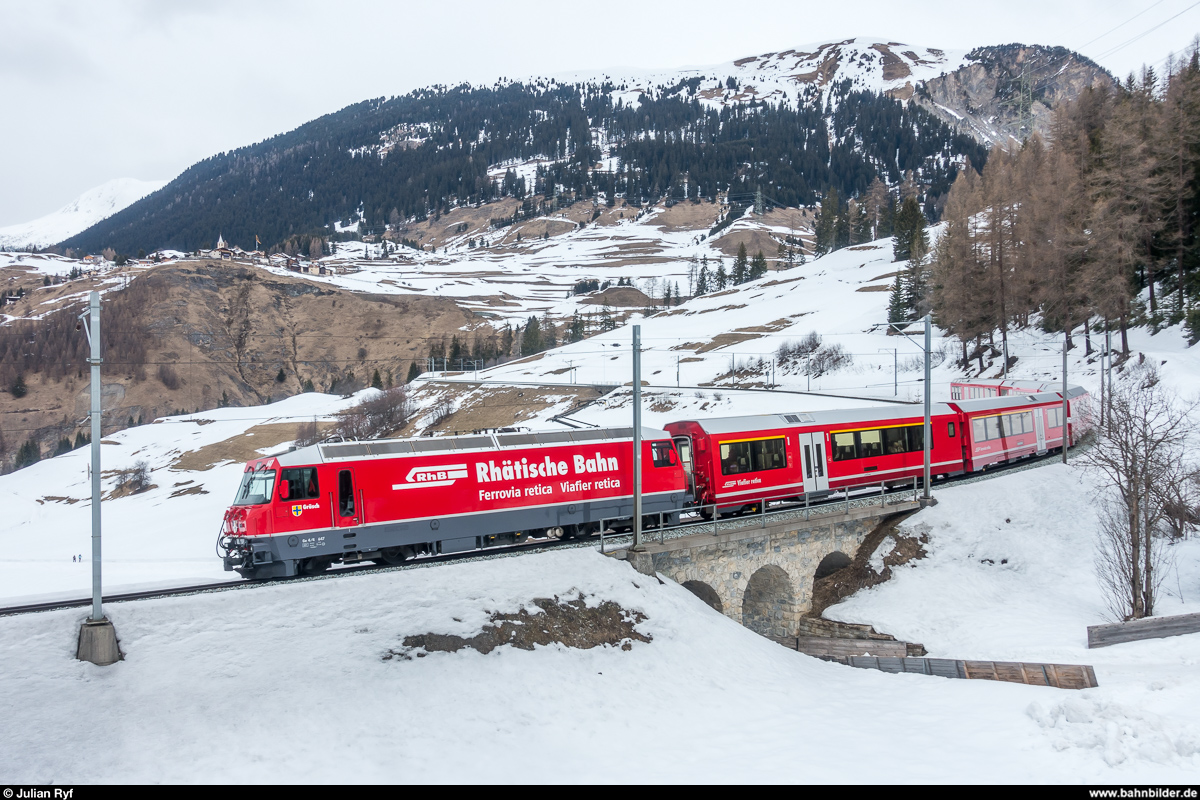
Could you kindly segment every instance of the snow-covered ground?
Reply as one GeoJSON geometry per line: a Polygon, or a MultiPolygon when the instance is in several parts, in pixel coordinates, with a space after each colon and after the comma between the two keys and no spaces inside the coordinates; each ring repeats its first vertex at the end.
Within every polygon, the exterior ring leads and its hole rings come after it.
{"type": "MultiPolygon", "coordinates": [[[[1086,649],[1085,626],[1108,620],[1093,572],[1095,524],[1088,477],[1075,467],[1048,466],[938,491],[940,504],[907,520],[906,528],[928,532],[928,557],[825,613],[832,618],[869,623],[944,657],[1094,664],[1100,687],[1082,692],[853,670],[789,652],[722,617],[670,581],[659,585],[588,549],[110,605],[127,660],[107,669],[78,663],[71,657],[82,610],[0,618],[0,773],[0,781],[441,781],[1188,782],[1199,768],[1200,636],[1086,649]],[[582,594],[592,604],[609,599],[648,617],[638,628],[653,642],[581,651],[558,646],[383,659],[405,636],[429,632],[472,635],[491,611],[513,611],[539,597],[582,594]],[[610,756],[624,742],[647,743],[622,763],[610,756]]],[[[857,290],[890,283],[890,243],[851,249],[643,321],[643,377],[657,386],[673,386],[677,356],[683,385],[719,380],[733,358],[747,381],[746,364],[813,329],[855,355],[853,367],[813,381],[824,392],[891,399],[892,348],[900,348],[900,399],[919,398],[916,344],[871,328],[885,313],[887,292],[857,290]]],[[[329,415],[355,400],[308,393],[267,407],[214,410],[122,431],[103,446],[105,471],[148,461],[157,489],[104,501],[106,585],[110,588],[228,578],[213,550],[218,523],[238,480],[241,463],[221,456],[221,445],[259,426],[329,415]]],[[[90,569],[70,556],[89,553],[87,454],[77,451],[0,478],[0,599],[86,595],[90,569]]],[[[496,381],[570,382],[624,383],[629,377],[629,330],[623,329],[480,375],[496,381]]],[[[857,406],[872,400],[709,388],[646,390],[646,424],[687,417],[857,406]]],[[[1132,333],[1131,342],[1184,396],[1200,392],[1198,354],[1173,330],[1132,333]]],[[[1183,542],[1158,609],[1165,614],[1200,610],[1200,542],[1183,542]]],[[[1012,336],[1016,378],[1057,378],[1061,364],[1057,341],[1028,331],[1012,336]]],[[[624,390],[572,416],[594,424],[628,424],[630,395],[624,390]]],[[[1096,390],[1095,368],[1077,347],[1071,356],[1072,381],[1096,390]]],[[[948,358],[933,374],[936,397],[945,398],[956,371],[948,358]]],[[[803,391],[806,376],[777,364],[776,383],[803,391]]],[[[561,403],[523,423],[544,428],[561,403]]],[[[288,446],[277,434],[259,452],[288,446]]],[[[953,346],[935,333],[935,350],[953,346]]]]}
{"type": "MultiPolygon", "coordinates": [[[[1102,606],[1090,573],[1091,518],[1074,469],[1052,466],[939,492],[941,504],[910,519],[907,526],[930,528],[930,555],[887,583],[830,610],[829,616],[873,623],[900,636],[923,641],[936,656],[1094,664],[1100,687],[1083,691],[855,670],[791,652],[726,619],[672,581],[661,584],[591,550],[578,550],[108,606],[126,658],[103,669],[72,659],[77,629],[85,610],[0,618],[0,779],[5,782],[829,782],[1188,783],[1200,765],[1198,638],[1193,636],[1085,650],[1085,626],[1100,620],[1102,606]],[[607,599],[647,616],[636,628],[652,642],[582,650],[553,645],[525,651],[505,646],[484,655],[469,649],[408,660],[384,658],[407,636],[429,632],[472,636],[493,612],[512,612],[539,597],[574,598],[583,593],[592,607],[607,599]]],[[[1188,602],[1169,597],[1166,611],[1198,609],[1200,542],[1180,546],[1178,579],[1188,602]]]]}
{"type": "MultiPolygon", "coordinates": [[[[150,467],[153,488],[142,493],[103,500],[104,585],[107,592],[173,585],[190,585],[239,577],[224,570],[214,548],[222,516],[240,480],[243,463],[213,454],[211,467],[190,469],[176,462],[180,456],[245,435],[258,425],[293,424],[316,417],[323,418],[356,401],[318,394],[302,394],[264,407],[215,409],[198,414],[169,418],[107,436],[102,446],[103,492],[106,498],[116,487],[119,472],[143,461],[150,467]]],[[[0,603],[87,596],[90,592],[91,524],[90,449],[82,448],[35,464],[0,478],[0,505],[6,510],[0,522],[0,603]]],[[[290,441],[261,449],[265,453],[286,450],[290,441]]]]}
{"type": "Polygon", "coordinates": [[[156,191],[166,185],[167,181],[146,181],[130,178],[118,178],[88,190],[59,210],[32,221],[0,228],[0,248],[45,247],[58,243],[127,207],[138,200],[156,191]]]}

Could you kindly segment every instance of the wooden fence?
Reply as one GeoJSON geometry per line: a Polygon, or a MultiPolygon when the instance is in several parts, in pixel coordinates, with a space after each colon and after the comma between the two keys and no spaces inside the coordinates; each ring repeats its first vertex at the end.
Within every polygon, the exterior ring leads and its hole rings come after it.
{"type": "Polygon", "coordinates": [[[1156,638],[1162,638],[1200,632],[1200,613],[1148,618],[1119,623],[1091,626],[1087,627],[1089,648],[1103,647],[1121,643],[1156,638]]]}
{"type": "Polygon", "coordinates": [[[891,673],[909,673],[931,675],[950,678],[992,680],[1067,689],[1095,688],[1098,684],[1093,668],[1087,665],[1040,664],[1035,663],[971,661],[925,658],[893,658],[862,656],[851,656],[843,658],[834,657],[830,659],[859,668],[876,669],[891,673]]]}

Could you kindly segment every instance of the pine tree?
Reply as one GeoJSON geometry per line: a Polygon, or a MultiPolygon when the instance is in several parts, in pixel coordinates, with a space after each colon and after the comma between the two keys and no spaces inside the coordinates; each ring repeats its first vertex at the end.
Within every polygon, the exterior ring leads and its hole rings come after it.
{"type": "Polygon", "coordinates": [[[275,378],[277,383],[283,383],[286,379],[286,375],[284,370],[281,366],[275,378]]]}
{"type": "Polygon", "coordinates": [[[818,256],[822,256],[836,249],[836,236],[839,201],[836,189],[831,187],[821,203],[818,213],[815,229],[815,238],[814,253],[818,256]]]}
{"type": "Polygon", "coordinates": [[[722,260],[719,259],[717,271],[714,280],[714,284],[716,291],[721,291],[725,289],[729,282],[729,277],[726,271],[722,260]]]}
{"type": "Polygon", "coordinates": [[[372,388],[382,390],[383,388],[383,384],[382,377],[377,367],[373,374],[370,386],[372,388]]]}
{"type": "Polygon", "coordinates": [[[557,335],[557,330],[547,311],[544,315],[540,325],[541,343],[541,350],[547,350],[552,349],[558,346],[557,335]]]}
{"type": "Polygon", "coordinates": [[[908,308],[905,294],[900,275],[898,273],[890,293],[888,308],[888,322],[897,323],[904,321],[908,318],[908,308]]]}
{"type": "Polygon", "coordinates": [[[748,280],[754,280],[760,278],[766,275],[768,268],[767,262],[762,251],[760,249],[751,261],[748,274],[748,280]]]}
{"type": "Polygon", "coordinates": [[[73,449],[77,449],[86,445],[89,443],[87,438],[82,430],[77,432],[74,442],[73,449]]]}
{"type": "Polygon", "coordinates": [[[18,448],[14,469],[20,469],[33,464],[41,460],[41,453],[40,446],[34,438],[30,438],[18,448]]]}
{"type": "Polygon", "coordinates": [[[915,197],[910,197],[904,200],[896,216],[895,223],[893,254],[896,261],[907,261],[915,258],[922,258],[927,254],[929,245],[925,218],[915,197]]]}
{"type": "Polygon", "coordinates": [[[406,379],[406,383],[410,383],[414,380],[419,377],[422,371],[414,360],[410,365],[406,379]]]}
{"type": "Polygon", "coordinates": [[[739,245],[736,257],[734,263],[731,277],[733,285],[739,285],[745,282],[748,276],[748,258],[745,243],[739,243],[739,245]]]}
{"type": "Polygon", "coordinates": [[[530,316],[527,321],[521,340],[521,356],[529,356],[542,351],[542,345],[541,326],[537,316],[530,316]]]}
{"type": "Polygon", "coordinates": [[[584,320],[580,314],[577,308],[573,315],[571,323],[568,332],[568,342],[575,342],[582,341],[585,337],[585,324],[584,320]]]}
{"type": "Polygon", "coordinates": [[[708,293],[709,289],[709,278],[708,269],[706,264],[702,264],[699,272],[697,278],[694,292],[695,296],[701,296],[708,293]]]}

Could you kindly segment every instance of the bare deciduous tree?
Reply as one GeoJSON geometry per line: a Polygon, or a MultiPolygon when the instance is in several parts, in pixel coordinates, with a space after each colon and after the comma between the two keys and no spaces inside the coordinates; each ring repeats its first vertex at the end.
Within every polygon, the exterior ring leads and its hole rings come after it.
{"type": "Polygon", "coordinates": [[[356,440],[378,438],[394,432],[406,422],[411,412],[411,407],[405,390],[402,386],[380,392],[355,406],[340,412],[335,427],[335,433],[343,438],[356,440]]]}
{"type": "Polygon", "coordinates": [[[296,447],[305,447],[317,443],[320,438],[319,428],[315,418],[303,422],[298,425],[295,443],[296,447]]]}
{"type": "Polygon", "coordinates": [[[1186,460],[1191,406],[1182,406],[1160,382],[1157,372],[1150,364],[1135,365],[1120,384],[1113,387],[1108,423],[1097,432],[1097,442],[1080,460],[1100,476],[1097,490],[1100,524],[1097,570],[1110,609],[1121,621],[1153,615],[1156,594],[1173,556],[1169,546],[1175,532],[1190,527],[1196,503],[1196,469],[1186,460]]]}

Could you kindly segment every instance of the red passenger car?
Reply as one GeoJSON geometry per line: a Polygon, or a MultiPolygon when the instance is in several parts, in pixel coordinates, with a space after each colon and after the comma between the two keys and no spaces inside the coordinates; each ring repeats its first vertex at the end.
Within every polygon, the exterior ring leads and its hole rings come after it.
{"type": "MultiPolygon", "coordinates": [[[[967,446],[963,455],[966,471],[976,471],[991,465],[1033,455],[1039,455],[1063,446],[1064,430],[1062,393],[1047,392],[1036,394],[1021,394],[987,399],[959,401],[952,404],[962,416],[962,424],[967,433],[967,446]]],[[[1080,412],[1079,403],[1087,394],[1076,386],[1068,390],[1068,410],[1070,418],[1075,419],[1080,412]]],[[[1068,446],[1074,445],[1079,428],[1078,422],[1066,425],[1068,446]]]]}
{"type": "MultiPolygon", "coordinates": [[[[624,428],[316,444],[281,455],[248,462],[234,505],[226,513],[221,536],[225,567],[252,578],[281,577],[322,571],[332,563],[371,560],[398,563],[419,553],[448,553],[516,542],[534,536],[569,536],[597,529],[600,520],[629,518],[632,513],[632,428],[624,428]]],[[[676,513],[687,501],[685,475],[671,438],[665,432],[646,429],[643,435],[643,514],[676,513]]]]}
{"type": "MultiPolygon", "coordinates": [[[[906,483],[923,472],[923,408],[903,406],[791,414],[753,416],[677,422],[664,426],[674,436],[685,465],[691,469],[696,502],[702,505],[718,505],[722,512],[756,507],[758,501],[805,495],[818,498],[832,491],[853,486],[906,483]]],[[[961,432],[957,413],[947,405],[934,405],[932,420],[932,462],[934,475],[962,472],[961,432]]]]}

